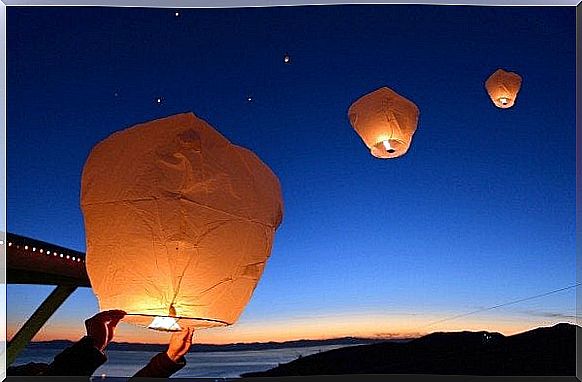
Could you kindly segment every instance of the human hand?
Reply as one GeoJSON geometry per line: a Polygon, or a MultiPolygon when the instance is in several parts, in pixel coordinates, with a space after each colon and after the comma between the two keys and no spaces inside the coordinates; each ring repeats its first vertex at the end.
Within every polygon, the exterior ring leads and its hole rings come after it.
{"type": "Polygon", "coordinates": [[[115,329],[116,326],[119,322],[126,314],[126,312],[119,310],[110,310],[108,311],[101,312],[86,320],[85,325],[87,333],[87,336],[93,338],[96,347],[101,351],[103,351],[113,338],[115,329]]]}
{"type": "Polygon", "coordinates": [[[182,356],[186,354],[191,346],[194,332],[194,328],[185,328],[180,331],[173,333],[170,339],[168,349],[166,353],[170,359],[174,362],[178,362],[182,356]]]}

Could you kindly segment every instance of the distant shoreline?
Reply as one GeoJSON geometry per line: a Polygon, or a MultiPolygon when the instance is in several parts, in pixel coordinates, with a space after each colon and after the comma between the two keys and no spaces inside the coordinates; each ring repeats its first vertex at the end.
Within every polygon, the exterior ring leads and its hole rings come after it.
{"type": "MultiPolygon", "coordinates": [[[[406,342],[412,340],[407,338],[399,339],[371,338],[344,337],[339,338],[320,340],[298,340],[279,342],[264,342],[221,344],[194,344],[189,352],[205,352],[252,351],[287,348],[297,348],[317,346],[349,345],[365,345],[389,341],[390,342],[406,342]]],[[[168,346],[164,344],[130,343],[126,342],[113,342],[108,345],[107,351],[146,351],[157,352],[164,351],[168,346]]],[[[26,349],[62,349],[72,345],[75,341],[65,340],[53,340],[51,341],[43,341],[31,342],[26,349]]]]}

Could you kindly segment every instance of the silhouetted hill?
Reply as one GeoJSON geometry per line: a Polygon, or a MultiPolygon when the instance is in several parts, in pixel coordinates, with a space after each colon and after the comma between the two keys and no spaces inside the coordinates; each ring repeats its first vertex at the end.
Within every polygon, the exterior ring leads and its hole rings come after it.
{"type": "MultiPolygon", "coordinates": [[[[321,340],[300,340],[280,342],[250,343],[218,344],[194,344],[189,351],[193,352],[244,351],[303,347],[341,345],[370,344],[386,341],[381,339],[375,339],[351,337],[346,337],[342,338],[321,340]]],[[[143,351],[160,352],[167,350],[167,345],[163,344],[149,344],[139,343],[113,342],[108,345],[107,350],[124,351],[143,351]]],[[[53,340],[55,341],[32,342],[26,348],[33,349],[63,349],[72,345],[73,341],[63,340],[53,340]]]]}
{"type": "Polygon", "coordinates": [[[571,376],[575,375],[576,359],[576,331],[582,328],[568,324],[559,324],[552,327],[540,328],[507,337],[499,333],[479,332],[435,333],[404,343],[389,342],[347,347],[307,356],[264,372],[248,373],[242,377],[356,374],[429,374],[452,375],[520,375],[571,376]]]}

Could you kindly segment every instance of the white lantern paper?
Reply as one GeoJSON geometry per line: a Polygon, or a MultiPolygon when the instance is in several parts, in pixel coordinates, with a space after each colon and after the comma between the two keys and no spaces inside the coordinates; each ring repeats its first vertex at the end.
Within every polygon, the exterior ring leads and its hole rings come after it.
{"type": "Polygon", "coordinates": [[[85,224],[87,249],[87,269],[93,289],[98,298],[101,310],[122,309],[128,313],[124,321],[160,330],[177,330],[185,326],[201,328],[232,324],[236,321],[252,295],[271,251],[275,231],[281,222],[283,205],[279,181],[270,169],[251,151],[234,145],[204,121],[189,112],[142,124],[113,134],[93,148],[85,165],[82,178],[81,201],[85,224]]]}

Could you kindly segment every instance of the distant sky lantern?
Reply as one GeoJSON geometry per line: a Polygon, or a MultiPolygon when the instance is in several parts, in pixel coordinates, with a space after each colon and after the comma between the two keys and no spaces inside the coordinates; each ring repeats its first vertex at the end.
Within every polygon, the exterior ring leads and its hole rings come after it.
{"type": "Polygon", "coordinates": [[[491,75],[487,80],[485,84],[486,89],[491,99],[495,105],[500,108],[509,108],[513,106],[522,83],[522,78],[516,73],[504,71],[503,69],[499,69],[491,75]]]}
{"type": "Polygon", "coordinates": [[[370,150],[372,155],[379,158],[395,158],[404,155],[409,148],[418,123],[419,109],[414,103],[386,87],[381,88],[362,97],[352,104],[348,111],[348,117],[353,127],[370,150]]]}
{"type": "Polygon", "coordinates": [[[150,122],[115,133],[94,147],[87,160],[82,175],[81,202],[86,232],[87,270],[101,310],[122,309],[128,313],[124,321],[158,330],[174,331],[184,327],[204,328],[231,324],[236,321],[251,297],[270,255],[275,232],[282,219],[282,197],[278,177],[251,151],[234,145],[204,121],[189,112],[150,122]]]}

